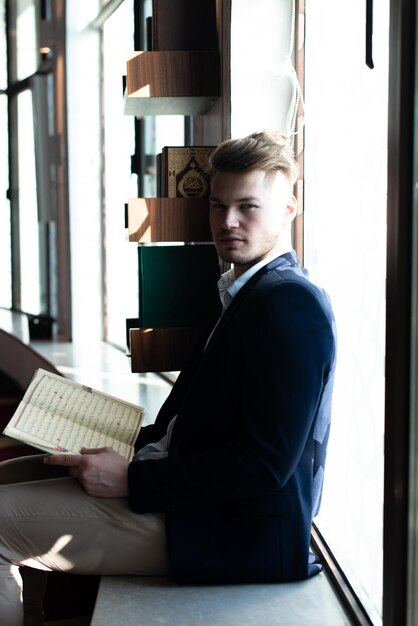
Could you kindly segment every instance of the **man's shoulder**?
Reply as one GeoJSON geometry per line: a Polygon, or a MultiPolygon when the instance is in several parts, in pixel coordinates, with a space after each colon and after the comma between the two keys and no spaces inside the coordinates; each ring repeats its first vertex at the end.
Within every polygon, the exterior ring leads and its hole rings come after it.
{"type": "Polygon", "coordinates": [[[322,293],[323,289],[314,284],[309,277],[309,272],[298,264],[285,263],[281,262],[280,258],[274,260],[265,267],[265,272],[260,272],[259,277],[260,284],[274,284],[286,286],[299,286],[314,293],[318,292],[322,293]]]}
{"type": "Polygon", "coordinates": [[[266,266],[265,271],[260,273],[254,285],[254,295],[262,301],[264,297],[267,301],[275,295],[283,303],[289,299],[300,301],[300,299],[316,302],[320,308],[331,312],[331,302],[328,293],[322,288],[310,280],[307,270],[299,265],[295,265],[276,263],[274,261],[266,266]]]}

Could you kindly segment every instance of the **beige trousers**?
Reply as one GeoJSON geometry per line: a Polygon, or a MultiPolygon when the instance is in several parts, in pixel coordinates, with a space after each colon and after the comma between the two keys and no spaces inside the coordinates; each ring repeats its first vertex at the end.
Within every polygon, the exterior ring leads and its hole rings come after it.
{"type": "Polygon", "coordinates": [[[46,581],[46,572],[53,571],[106,575],[124,574],[128,575],[165,575],[168,571],[164,517],[160,514],[135,514],[130,509],[126,498],[98,498],[88,495],[74,478],[69,477],[66,469],[45,465],[42,461],[43,455],[20,458],[0,463],[0,624],[7,626],[42,625],[42,599],[46,581]]]}

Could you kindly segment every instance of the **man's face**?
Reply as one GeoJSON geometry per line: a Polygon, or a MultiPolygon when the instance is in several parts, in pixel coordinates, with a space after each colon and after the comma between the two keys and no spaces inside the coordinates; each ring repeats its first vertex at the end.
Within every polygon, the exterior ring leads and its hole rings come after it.
{"type": "Polygon", "coordinates": [[[287,178],[279,172],[274,176],[266,177],[265,171],[255,170],[246,173],[218,172],[213,176],[210,203],[210,222],[213,238],[219,255],[223,260],[234,264],[235,275],[239,276],[255,264],[270,255],[279,256],[290,249],[290,224],[296,212],[296,200],[292,194],[291,185],[287,178]]]}

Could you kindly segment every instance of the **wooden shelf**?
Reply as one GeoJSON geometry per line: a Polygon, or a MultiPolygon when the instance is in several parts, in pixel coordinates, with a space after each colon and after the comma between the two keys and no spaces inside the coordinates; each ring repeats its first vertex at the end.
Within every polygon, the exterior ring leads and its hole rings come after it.
{"type": "Polygon", "coordinates": [[[133,373],[172,371],[180,371],[187,362],[202,334],[202,329],[197,327],[187,328],[168,328],[130,329],[131,369],[133,373]]]}
{"type": "Polygon", "coordinates": [[[161,242],[211,242],[212,238],[209,223],[209,198],[194,199],[188,198],[130,198],[128,202],[128,219],[129,241],[142,243],[161,242]]]}
{"type": "Polygon", "coordinates": [[[142,116],[147,115],[199,115],[207,112],[220,95],[220,57],[218,51],[163,51],[143,52],[139,51],[133,53],[127,62],[127,86],[125,96],[125,113],[142,116]]]}

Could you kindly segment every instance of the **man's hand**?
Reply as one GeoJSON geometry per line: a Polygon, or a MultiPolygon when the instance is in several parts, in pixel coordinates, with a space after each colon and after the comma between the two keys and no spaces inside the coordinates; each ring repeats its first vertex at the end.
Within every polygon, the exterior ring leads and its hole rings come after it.
{"type": "Polygon", "coordinates": [[[90,449],[82,448],[80,455],[52,455],[44,458],[44,462],[49,465],[56,465],[68,467],[71,476],[77,478],[87,493],[93,496],[100,497],[124,497],[128,496],[128,461],[116,452],[111,447],[90,449]]]}

